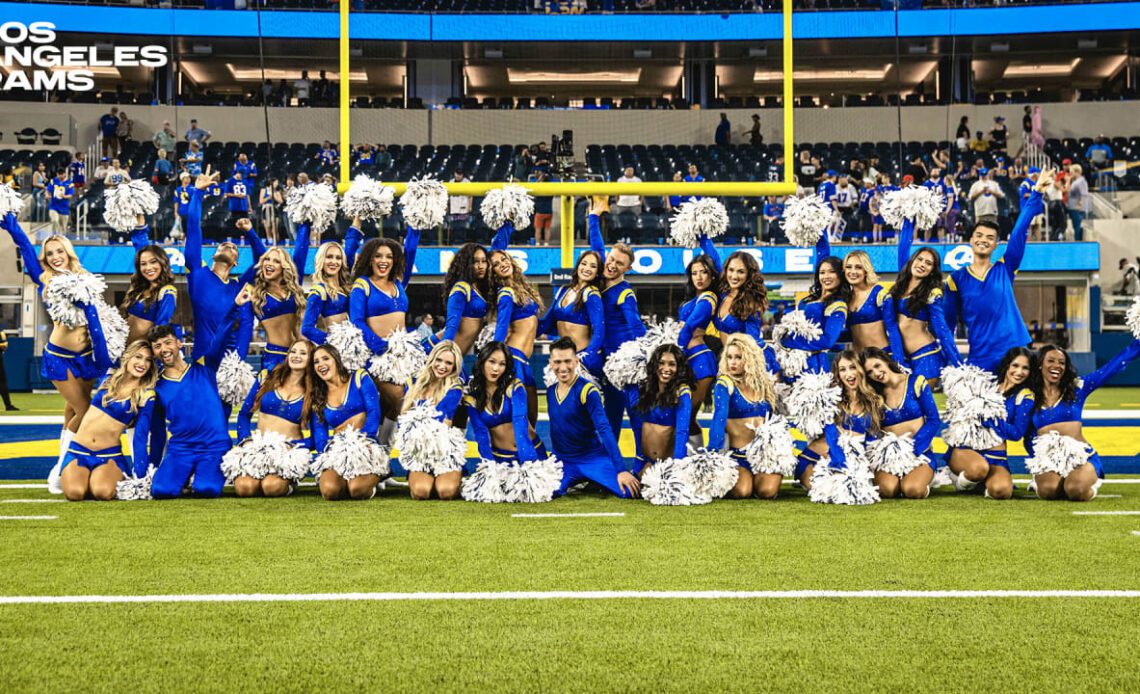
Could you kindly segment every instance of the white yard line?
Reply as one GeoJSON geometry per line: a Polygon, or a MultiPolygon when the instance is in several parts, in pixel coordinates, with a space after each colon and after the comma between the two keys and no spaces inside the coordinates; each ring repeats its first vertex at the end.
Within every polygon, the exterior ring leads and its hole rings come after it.
{"type": "Polygon", "coordinates": [[[1096,498],[1101,499],[1105,499],[1122,498],[1122,495],[1114,494],[1098,494],[1096,498]]]}
{"type": "Polygon", "coordinates": [[[6,499],[4,500],[0,500],[0,503],[64,503],[66,499],[6,499]]]}
{"type": "Polygon", "coordinates": [[[58,516],[44,515],[38,516],[0,516],[0,521],[39,521],[54,520],[58,519],[58,516]]]}
{"type": "Polygon", "coordinates": [[[1071,514],[1079,516],[1140,516],[1140,511],[1075,511],[1071,514]]]}
{"type": "Polygon", "coordinates": [[[826,590],[754,591],[529,591],[507,592],[430,592],[408,593],[365,592],[353,593],[231,594],[129,595],[72,595],[0,596],[0,605],[25,604],[71,604],[299,602],[366,601],[387,602],[410,601],[508,601],[531,600],[687,600],[720,599],[771,600],[798,599],[1002,599],[1089,598],[1140,599],[1140,590],[901,590],[889,591],[877,590],[855,591],[826,590]]]}
{"type": "Polygon", "coordinates": [[[47,489],[47,483],[10,483],[8,484],[0,484],[0,489],[47,489]]]}
{"type": "Polygon", "coordinates": [[[594,517],[624,517],[626,513],[617,512],[612,513],[535,513],[531,514],[523,513],[518,513],[512,514],[512,518],[571,518],[594,517]]]}

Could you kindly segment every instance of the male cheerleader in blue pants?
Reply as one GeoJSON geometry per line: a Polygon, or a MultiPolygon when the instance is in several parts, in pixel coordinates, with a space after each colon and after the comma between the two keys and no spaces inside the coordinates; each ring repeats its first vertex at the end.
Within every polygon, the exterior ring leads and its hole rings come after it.
{"type": "Polygon", "coordinates": [[[571,338],[563,337],[551,346],[550,364],[558,382],[547,391],[553,453],[563,464],[563,478],[555,496],[563,496],[572,485],[585,480],[593,481],[622,498],[638,498],[641,486],[621,455],[617,440],[608,420],[599,388],[579,375],[579,363],[576,344],[571,338]]]}

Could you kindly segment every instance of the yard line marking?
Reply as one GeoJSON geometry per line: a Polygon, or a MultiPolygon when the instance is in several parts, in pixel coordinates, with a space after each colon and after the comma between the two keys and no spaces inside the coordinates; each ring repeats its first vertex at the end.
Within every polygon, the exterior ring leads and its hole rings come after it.
{"type": "Polygon", "coordinates": [[[64,503],[66,499],[6,499],[4,500],[0,500],[0,503],[64,503]]]}
{"type": "Polygon", "coordinates": [[[58,516],[52,516],[42,515],[40,516],[0,516],[0,521],[26,521],[49,520],[54,520],[58,519],[58,516]]]}
{"type": "Polygon", "coordinates": [[[0,489],[47,489],[47,483],[35,483],[33,484],[0,484],[0,489]]]}
{"type": "Polygon", "coordinates": [[[1096,498],[1104,499],[1117,498],[1122,498],[1122,495],[1114,494],[1098,494],[1096,498]]]}
{"type": "Polygon", "coordinates": [[[1140,515],[1140,511],[1075,511],[1071,514],[1081,516],[1129,516],[1140,515]]]}
{"type": "MultiPolygon", "coordinates": [[[[1123,479],[1117,478],[1116,479],[1109,478],[1101,480],[1102,484],[1140,484],[1140,478],[1127,478],[1123,479]]],[[[1016,477],[1011,480],[1016,483],[1029,483],[1033,479],[1025,477],[1016,477]]]]}
{"type": "Polygon", "coordinates": [[[1140,530],[1133,530],[1131,534],[1135,536],[1140,536],[1140,530]]]}
{"type": "Polygon", "coordinates": [[[397,601],[489,601],[520,600],[607,600],[630,599],[673,600],[715,599],[899,599],[1048,598],[1109,598],[1140,599],[1140,590],[897,590],[893,591],[873,590],[860,591],[820,590],[755,591],[707,590],[703,591],[524,591],[502,592],[425,592],[403,593],[381,592],[265,594],[99,595],[0,596],[0,605],[31,604],[84,604],[266,602],[397,601]]]}
{"type": "Polygon", "coordinates": [[[620,512],[614,512],[610,513],[534,513],[530,514],[524,513],[518,513],[512,514],[512,518],[559,518],[582,517],[624,517],[626,513],[620,512]]]}

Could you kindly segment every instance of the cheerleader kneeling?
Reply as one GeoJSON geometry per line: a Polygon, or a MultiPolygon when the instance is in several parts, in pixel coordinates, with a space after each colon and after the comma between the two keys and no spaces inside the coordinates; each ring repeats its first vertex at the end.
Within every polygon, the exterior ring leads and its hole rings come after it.
{"type": "Polygon", "coordinates": [[[398,450],[400,464],[408,471],[408,485],[412,499],[429,500],[434,492],[440,500],[452,500],[459,497],[467,449],[465,431],[451,425],[463,397],[463,387],[460,379],[462,355],[456,343],[450,340],[443,340],[434,345],[423,369],[406,387],[403,410],[398,419],[393,441],[394,448],[398,450]]]}

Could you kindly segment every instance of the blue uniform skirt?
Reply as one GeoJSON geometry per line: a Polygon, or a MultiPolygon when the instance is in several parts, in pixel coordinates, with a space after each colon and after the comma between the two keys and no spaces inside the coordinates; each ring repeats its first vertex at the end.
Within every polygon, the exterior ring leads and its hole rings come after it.
{"type": "Polygon", "coordinates": [[[83,352],[77,352],[60,347],[49,342],[43,351],[41,366],[41,376],[47,380],[56,381],[65,381],[69,379],[69,374],[78,379],[87,380],[95,380],[104,374],[98,367],[95,362],[93,349],[89,349],[83,352]]]}
{"type": "Polygon", "coordinates": [[[521,351],[511,346],[510,350],[514,359],[514,372],[517,379],[522,382],[525,387],[532,388],[536,387],[536,383],[530,363],[529,358],[521,351]]]}
{"type": "Polygon", "coordinates": [[[272,371],[275,367],[284,362],[288,355],[289,347],[285,346],[275,345],[271,343],[267,343],[262,356],[262,369],[268,371],[272,371]]]}
{"type": "Polygon", "coordinates": [[[717,363],[715,355],[708,347],[703,344],[686,347],[685,352],[687,359],[692,370],[694,379],[698,381],[708,378],[714,378],[717,374],[717,363]]]}
{"type": "Polygon", "coordinates": [[[935,341],[906,356],[910,363],[912,372],[929,379],[940,378],[942,369],[946,366],[947,362],[942,352],[940,344],[935,341]]]}
{"type": "MultiPolygon", "coordinates": [[[[965,450],[971,450],[983,457],[989,465],[1003,468],[1009,472],[1008,454],[1004,451],[996,450],[979,451],[972,449],[962,449],[965,450]]],[[[946,466],[949,466],[952,454],[957,449],[950,447],[943,455],[943,460],[946,466]]]]}
{"type": "Polygon", "coordinates": [[[110,463],[117,465],[125,476],[129,476],[131,472],[126,456],[123,451],[121,445],[112,446],[98,451],[94,451],[73,441],[68,450],[67,461],[73,461],[87,470],[92,471],[101,466],[110,463]]]}

